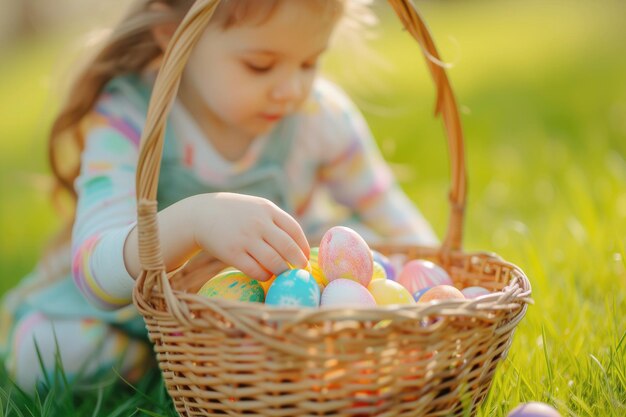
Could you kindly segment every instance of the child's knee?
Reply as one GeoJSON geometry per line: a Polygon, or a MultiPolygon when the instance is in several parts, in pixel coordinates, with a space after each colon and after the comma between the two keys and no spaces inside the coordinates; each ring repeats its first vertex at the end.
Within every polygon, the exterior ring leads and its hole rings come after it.
{"type": "Polygon", "coordinates": [[[52,325],[44,314],[38,313],[33,313],[24,317],[15,324],[6,361],[6,366],[10,375],[21,389],[29,393],[33,393],[37,382],[42,379],[44,369],[47,374],[54,370],[54,337],[51,337],[51,330],[46,329],[52,325]]]}
{"type": "Polygon", "coordinates": [[[7,369],[20,388],[29,393],[33,393],[39,383],[47,379],[51,381],[62,374],[65,380],[72,382],[78,379],[88,379],[116,368],[124,375],[128,373],[143,373],[151,355],[149,346],[144,342],[137,340],[101,321],[85,319],[67,320],[53,320],[40,313],[35,313],[25,317],[16,324],[11,350],[7,358],[7,369]]]}

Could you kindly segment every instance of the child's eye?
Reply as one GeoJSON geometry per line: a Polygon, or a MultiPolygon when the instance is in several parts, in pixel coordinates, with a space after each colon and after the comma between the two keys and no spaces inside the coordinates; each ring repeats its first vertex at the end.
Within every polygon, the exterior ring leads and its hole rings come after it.
{"type": "Polygon", "coordinates": [[[265,73],[269,72],[272,68],[274,66],[270,65],[258,65],[250,63],[245,63],[246,67],[253,72],[258,73],[265,73]]]}

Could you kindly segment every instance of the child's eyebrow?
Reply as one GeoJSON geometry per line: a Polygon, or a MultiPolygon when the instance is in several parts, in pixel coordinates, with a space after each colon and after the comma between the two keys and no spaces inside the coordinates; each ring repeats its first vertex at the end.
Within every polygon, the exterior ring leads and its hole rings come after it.
{"type": "MultiPolygon", "coordinates": [[[[256,49],[252,48],[241,51],[245,54],[256,55],[261,55],[273,57],[278,57],[286,55],[286,54],[277,51],[265,49],[256,49]]],[[[315,57],[325,52],[328,46],[326,45],[313,54],[312,53],[311,57],[315,57]]]]}

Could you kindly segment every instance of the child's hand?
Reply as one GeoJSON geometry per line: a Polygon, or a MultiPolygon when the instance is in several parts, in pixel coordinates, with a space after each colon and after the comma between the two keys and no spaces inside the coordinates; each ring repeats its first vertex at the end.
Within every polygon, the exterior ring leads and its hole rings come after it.
{"type": "Polygon", "coordinates": [[[262,198],[232,193],[218,193],[194,196],[188,200],[193,200],[191,209],[195,240],[200,247],[227,264],[235,267],[251,277],[263,281],[288,269],[287,263],[303,268],[307,265],[310,248],[301,227],[292,217],[270,201],[262,198]]]}

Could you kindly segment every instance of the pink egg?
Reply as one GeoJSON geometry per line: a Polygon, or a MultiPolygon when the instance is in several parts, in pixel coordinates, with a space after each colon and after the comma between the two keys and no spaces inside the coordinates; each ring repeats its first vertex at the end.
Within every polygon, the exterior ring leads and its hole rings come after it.
{"type": "Polygon", "coordinates": [[[376,302],[374,298],[366,288],[360,284],[354,281],[346,279],[336,279],[331,282],[324,290],[321,297],[321,306],[376,306],[376,302]]]}
{"type": "Polygon", "coordinates": [[[461,290],[466,299],[474,299],[479,297],[485,295],[491,294],[491,291],[479,286],[472,286],[461,290]]]}
{"type": "Polygon", "coordinates": [[[330,282],[336,279],[342,278],[355,281],[366,287],[371,281],[373,270],[373,260],[371,252],[365,240],[357,233],[353,230],[342,226],[337,226],[328,230],[324,235],[320,244],[318,257],[319,265],[323,272],[326,279],[330,282]]]}
{"type": "Polygon", "coordinates": [[[550,406],[546,404],[537,402],[531,402],[520,405],[510,412],[507,417],[561,417],[557,410],[550,406]]]}
{"type": "Polygon", "coordinates": [[[453,283],[449,275],[444,269],[430,261],[418,259],[410,261],[406,263],[397,278],[396,281],[405,287],[411,294],[428,287],[434,287],[438,285],[452,285],[453,283]]]}
{"type": "Polygon", "coordinates": [[[452,286],[448,285],[440,285],[434,287],[427,291],[420,297],[419,302],[427,302],[437,300],[460,299],[465,299],[464,295],[456,288],[452,286]]]}

